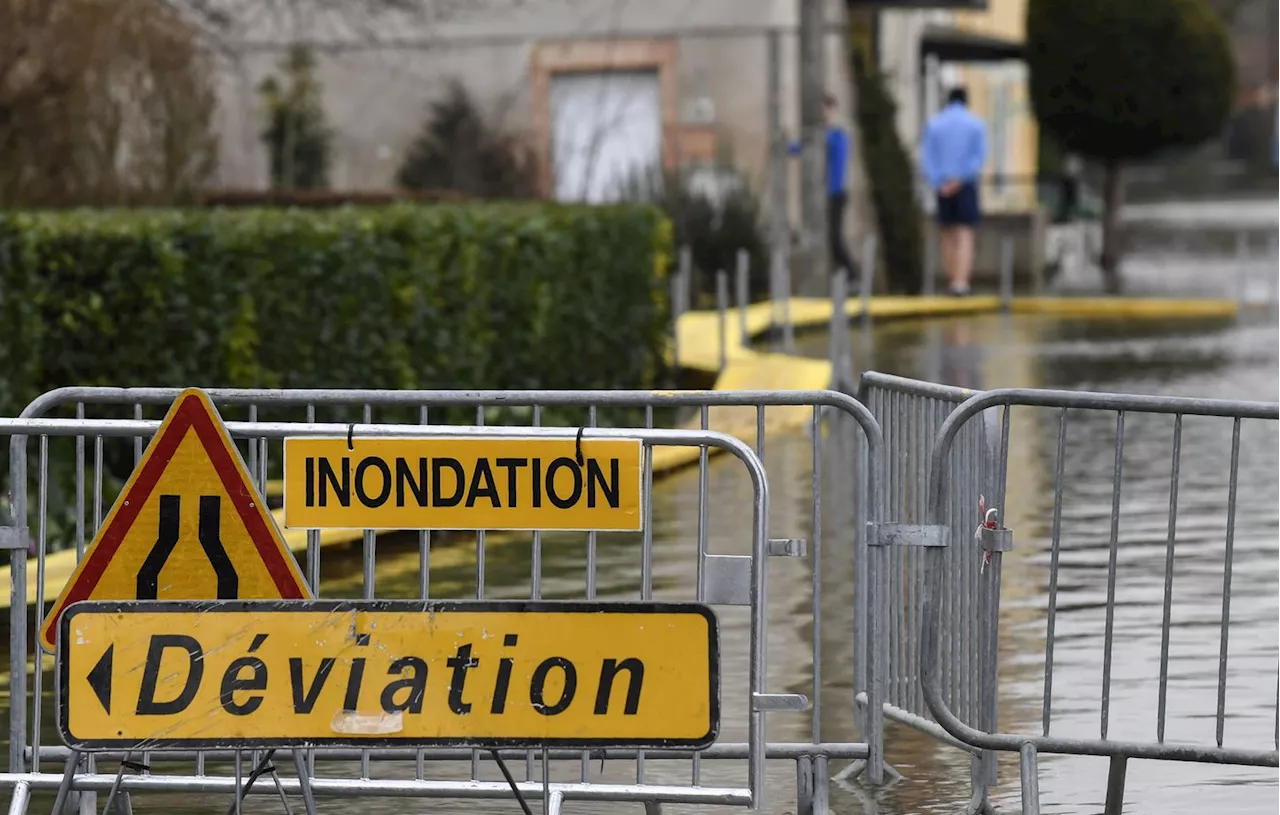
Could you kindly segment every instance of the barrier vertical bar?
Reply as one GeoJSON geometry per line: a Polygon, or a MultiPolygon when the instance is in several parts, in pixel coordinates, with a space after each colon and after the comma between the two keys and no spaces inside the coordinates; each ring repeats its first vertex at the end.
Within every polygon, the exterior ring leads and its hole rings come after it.
{"type": "Polygon", "coordinates": [[[1054,651],[1058,594],[1064,471],[1068,412],[1064,406],[1060,411],[1054,489],[1054,504],[1052,520],[1050,576],[1045,659],[1045,671],[1042,712],[1042,732],[1045,737],[1049,735],[1052,711],[1054,651]]]}
{"type": "MultiPolygon", "coordinates": [[[[10,550],[10,666],[25,666],[27,637],[26,566],[28,550],[26,545],[10,550]]],[[[26,744],[27,692],[26,671],[22,669],[10,670],[9,772],[19,773],[24,771],[24,749],[26,744]]],[[[27,487],[26,436],[14,435],[10,443],[10,511],[13,524],[21,535],[28,528],[27,507],[27,487]]]]}
{"type": "Polygon", "coordinates": [[[1157,740],[1163,743],[1166,723],[1168,671],[1174,562],[1182,429],[1182,414],[1176,414],[1175,419],[1170,487],[1170,496],[1165,566],[1158,703],[1157,740]]]}
{"type": "Polygon", "coordinates": [[[1100,734],[1102,739],[1107,739],[1110,707],[1110,692],[1114,626],[1115,591],[1118,549],[1121,486],[1124,442],[1124,426],[1125,414],[1122,410],[1117,412],[1117,420],[1115,440],[1115,460],[1114,467],[1108,573],[1106,617],[1105,624],[1100,734]]]}

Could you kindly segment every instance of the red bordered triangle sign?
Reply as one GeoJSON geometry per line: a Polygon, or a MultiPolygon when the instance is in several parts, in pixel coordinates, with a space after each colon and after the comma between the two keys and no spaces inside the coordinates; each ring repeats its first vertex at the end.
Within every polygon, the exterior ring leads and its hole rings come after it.
{"type": "Polygon", "coordinates": [[[84,555],[41,626],[39,642],[47,651],[55,650],[58,622],[67,605],[84,600],[310,599],[312,595],[264,499],[258,492],[214,405],[203,390],[192,388],[179,394],[84,555]]]}

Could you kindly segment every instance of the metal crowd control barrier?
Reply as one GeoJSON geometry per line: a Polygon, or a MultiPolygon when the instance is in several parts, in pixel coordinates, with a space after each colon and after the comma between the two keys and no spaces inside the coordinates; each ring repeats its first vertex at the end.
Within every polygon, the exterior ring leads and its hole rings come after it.
{"type": "MultiPolygon", "coordinates": [[[[957,453],[949,463],[944,483],[953,499],[939,529],[930,525],[925,488],[933,439],[955,407],[973,395],[973,391],[868,371],[861,376],[859,396],[880,423],[884,439],[884,519],[872,536],[872,622],[883,678],[883,712],[886,717],[973,754],[972,782],[975,801],[983,801],[986,789],[995,782],[995,757],[954,738],[932,720],[920,681],[921,603],[925,580],[925,554],[952,536],[971,539],[980,500],[992,507],[1002,507],[1004,487],[1003,457],[995,446],[1001,431],[992,421],[966,424],[956,441],[957,453]]],[[[942,587],[945,616],[941,623],[943,692],[949,704],[967,718],[995,727],[997,684],[993,668],[999,608],[1000,570],[986,567],[979,547],[955,546],[943,550],[948,581],[942,587]]]]}
{"type": "MultiPolygon", "coordinates": [[[[660,802],[716,803],[759,806],[765,788],[766,758],[794,761],[799,811],[826,812],[829,760],[856,759],[872,783],[880,783],[884,764],[878,703],[859,722],[862,740],[826,741],[822,727],[821,524],[823,485],[820,458],[823,407],[851,417],[866,441],[866,465],[873,474],[879,466],[881,441],[878,423],[859,401],[832,391],[786,392],[232,390],[210,388],[209,395],[220,406],[245,411],[248,421],[226,421],[234,437],[248,441],[246,463],[265,493],[276,442],[287,435],[332,435],[353,429],[347,416],[339,423],[318,421],[317,413],[358,409],[362,435],[475,434],[645,439],[645,480],[651,484],[653,448],[661,445],[698,446],[697,599],[715,605],[750,606],[749,695],[733,702],[730,682],[725,685],[723,741],[702,752],[622,749],[545,752],[539,775],[537,750],[503,750],[500,755],[525,758],[525,781],[515,783],[522,794],[545,793],[550,812],[567,799],[643,801],[658,809],[660,802]],[[806,542],[813,575],[813,692],[808,742],[767,742],[764,726],[765,710],[795,710],[802,697],[764,692],[768,664],[764,633],[766,556],[804,555],[806,542]],[[766,408],[812,407],[812,528],[810,540],[768,539],[768,489],[764,475],[766,408]],[[746,465],[753,487],[752,556],[724,555],[709,552],[709,453],[727,450],[746,465]],[[756,450],[731,436],[709,431],[711,411],[742,407],[755,412],[756,450]],[[704,783],[703,762],[726,759],[749,762],[744,783],[704,783]],[[701,430],[654,429],[655,411],[689,407],[699,412],[701,430]],[[600,411],[644,408],[643,430],[596,429],[600,411]],[[688,761],[688,783],[663,770],[660,784],[646,777],[646,759],[688,761]],[[543,409],[580,409],[586,421],[561,428],[541,428],[543,409]],[[484,427],[487,411],[524,410],[529,427],[484,427]],[[475,408],[475,420],[468,424],[430,424],[433,410],[475,408]],[[604,761],[631,763],[634,781],[605,781],[604,761]],[[556,780],[557,759],[575,762],[577,780],[556,780]],[[728,740],[735,713],[745,719],[745,741],[728,740]],[[376,421],[375,412],[396,415],[391,423],[376,421]]],[[[29,436],[39,437],[35,591],[38,610],[44,603],[50,467],[64,464],[49,449],[61,437],[75,438],[75,527],[77,558],[102,520],[105,465],[116,452],[104,440],[116,437],[132,438],[135,465],[158,422],[144,419],[146,406],[167,406],[181,391],[168,388],[61,388],[36,399],[18,419],[0,420],[0,431],[10,434],[11,506],[14,527],[4,530],[11,563],[11,666],[24,666],[28,661],[27,570],[29,436]],[[91,412],[132,406],[133,419],[89,419],[91,412]],[[73,411],[76,418],[45,419],[51,413],[73,411]],[[94,508],[86,515],[86,492],[92,495],[94,508]],[[84,461],[93,460],[92,478],[84,461]]],[[[499,798],[511,795],[509,784],[481,777],[487,753],[472,749],[310,750],[301,765],[316,794],[499,798]],[[467,774],[455,780],[428,779],[427,762],[447,775],[467,774]],[[317,775],[317,761],[339,766],[337,778],[317,775]],[[399,777],[373,778],[369,770],[374,761],[399,777]],[[469,771],[447,766],[449,762],[469,762],[469,771]],[[360,762],[343,776],[341,762],[360,762]]],[[[14,788],[13,811],[22,812],[32,790],[56,788],[67,774],[77,794],[108,791],[117,779],[101,766],[122,757],[108,752],[80,756],[52,744],[47,670],[38,662],[30,690],[22,668],[11,671],[10,772],[0,776],[0,784],[14,788]]],[[[241,757],[238,752],[154,752],[144,757],[147,773],[123,778],[122,791],[235,791],[241,788],[241,757]],[[167,774],[157,771],[166,763],[187,764],[187,774],[167,774]]],[[[866,651],[868,588],[864,537],[858,536],[854,621],[856,691],[876,702],[874,654],[866,651]]],[[[878,518],[878,478],[871,477],[854,485],[838,484],[840,506],[852,501],[864,518],[878,518]]],[[[656,569],[650,502],[641,543],[639,600],[653,598],[656,569]]],[[[376,531],[363,530],[360,597],[376,597],[376,531]]],[[[543,533],[532,532],[528,597],[544,597],[546,549],[543,533]]],[[[418,532],[417,597],[432,597],[432,533],[418,532]]],[[[599,534],[586,532],[585,596],[599,598],[599,534]]],[[[474,598],[493,597],[486,589],[486,533],[475,530],[474,598]]],[[[320,586],[321,534],[313,529],[307,536],[306,577],[313,587],[320,586]]],[[[299,779],[282,778],[278,790],[299,792],[299,779]]],[[[735,645],[722,637],[726,657],[735,645]]],[[[293,754],[280,749],[278,761],[293,754]]],[[[254,793],[276,791],[260,785],[254,793]]]]}
{"type": "MultiPolygon", "coordinates": [[[[920,691],[934,719],[955,740],[986,751],[1019,752],[1023,813],[1039,813],[1037,762],[1040,754],[1068,754],[1110,757],[1106,802],[1106,815],[1120,815],[1128,758],[1277,767],[1276,738],[1273,731],[1271,748],[1231,746],[1225,738],[1225,701],[1228,682],[1228,643],[1231,620],[1232,567],[1240,473],[1242,423],[1277,420],[1280,407],[1273,403],[1006,388],[973,395],[948,415],[934,441],[929,461],[929,490],[923,553],[925,574],[920,636],[920,691]],[[974,534],[953,522],[970,498],[954,479],[972,455],[965,435],[973,430],[971,419],[994,407],[1003,411],[999,462],[1008,461],[1010,414],[1013,405],[1055,410],[1057,431],[1041,720],[1040,733],[1005,732],[979,708],[976,713],[955,696],[956,655],[952,636],[956,581],[975,584],[972,574],[956,573],[956,549],[990,558],[987,581],[975,581],[979,593],[994,600],[978,652],[985,667],[982,689],[994,691],[999,606],[999,584],[1002,553],[1012,549],[1012,531],[994,517],[974,534]],[[1166,741],[1173,598],[1180,480],[1185,417],[1214,417],[1231,421],[1230,461],[1227,471],[1225,549],[1221,557],[1222,605],[1218,625],[1218,667],[1214,743],[1166,741]],[[1168,523],[1165,535],[1159,675],[1145,677],[1145,688],[1155,684],[1158,706],[1152,740],[1119,739],[1109,734],[1113,691],[1113,653],[1116,631],[1118,554],[1120,550],[1121,490],[1128,417],[1159,413],[1172,418],[1170,434],[1168,523]],[[1077,423],[1093,435],[1111,429],[1114,434],[1104,641],[1101,656],[1100,737],[1072,738],[1052,734],[1053,712],[1054,645],[1063,635],[1054,628],[1060,601],[1064,469],[1069,420],[1074,410],[1077,423]]],[[[1130,422],[1131,432],[1148,441],[1156,430],[1130,422]]],[[[977,788],[973,804],[978,808],[987,808],[985,787],[977,788]]],[[[1196,471],[1192,489],[1205,491],[1205,472],[1196,471]]],[[[932,386],[920,384],[915,392],[927,393],[932,386]]]]}

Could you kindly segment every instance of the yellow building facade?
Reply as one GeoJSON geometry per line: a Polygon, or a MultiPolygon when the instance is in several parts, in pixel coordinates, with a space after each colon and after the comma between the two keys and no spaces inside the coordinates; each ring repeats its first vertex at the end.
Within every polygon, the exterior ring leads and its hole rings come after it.
{"type": "MultiPolygon", "coordinates": [[[[944,73],[944,79],[961,83],[968,88],[971,109],[988,124],[989,154],[982,193],[984,208],[993,211],[1025,211],[1037,205],[1035,177],[1038,164],[1038,130],[1031,104],[1026,65],[1022,60],[1008,60],[1000,62],[952,64],[944,73]]],[[[952,14],[952,25],[962,33],[1017,43],[1024,43],[1027,0],[988,0],[984,11],[957,11],[952,14]]]]}

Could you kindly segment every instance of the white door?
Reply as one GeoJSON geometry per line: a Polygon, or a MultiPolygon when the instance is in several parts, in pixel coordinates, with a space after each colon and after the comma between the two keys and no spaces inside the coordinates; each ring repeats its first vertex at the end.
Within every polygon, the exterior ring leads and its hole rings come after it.
{"type": "Polygon", "coordinates": [[[661,158],[661,108],[657,71],[599,73],[567,73],[553,76],[550,89],[555,197],[563,201],[586,201],[594,203],[617,200],[620,186],[634,174],[656,168],[661,158]]]}

